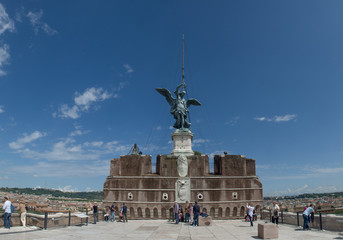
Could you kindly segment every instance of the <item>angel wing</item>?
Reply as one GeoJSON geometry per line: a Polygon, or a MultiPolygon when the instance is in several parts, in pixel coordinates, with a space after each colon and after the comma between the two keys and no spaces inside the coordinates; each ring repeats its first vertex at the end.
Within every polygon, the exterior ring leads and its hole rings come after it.
{"type": "Polygon", "coordinates": [[[194,99],[188,99],[186,103],[187,108],[191,105],[195,105],[200,106],[201,104],[198,100],[194,99]]]}
{"type": "Polygon", "coordinates": [[[169,90],[168,90],[164,88],[156,88],[157,93],[158,92],[165,97],[170,106],[171,106],[175,103],[174,102],[176,99],[173,97],[172,96],[169,90]]]}

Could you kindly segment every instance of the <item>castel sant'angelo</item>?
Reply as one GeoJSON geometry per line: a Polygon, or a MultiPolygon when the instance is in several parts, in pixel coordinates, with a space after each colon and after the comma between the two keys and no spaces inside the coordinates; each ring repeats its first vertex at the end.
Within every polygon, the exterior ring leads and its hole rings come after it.
{"type": "Polygon", "coordinates": [[[156,88],[157,92],[164,96],[171,107],[170,112],[175,117],[174,131],[171,135],[173,142],[173,149],[170,154],[158,155],[156,161],[156,173],[152,173],[151,155],[142,155],[134,148],[131,154],[112,159],[110,167],[110,173],[104,184],[103,193],[103,201],[105,205],[111,205],[114,201],[119,208],[125,202],[128,208],[128,217],[132,219],[171,219],[173,205],[176,200],[179,204],[198,201],[202,211],[207,213],[214,219],[230,219],[239,218],[246,215],[245,207],[247,203],[254,206],[258,212],[263,204],[263,195],[262,184],[256,175],[255,160],[241,155],[214,155],[214,172],[210,173],[208,155],[195,155],[192,149],[193,134],[190,129],[190,124],[187,120],[188,108],[192,105],[202,105],[195,99],[184,100],[185,93],[184,74],[183,75],[183,83],[178,86],[174,92],[174,98],[168,89],[156,88]]]}

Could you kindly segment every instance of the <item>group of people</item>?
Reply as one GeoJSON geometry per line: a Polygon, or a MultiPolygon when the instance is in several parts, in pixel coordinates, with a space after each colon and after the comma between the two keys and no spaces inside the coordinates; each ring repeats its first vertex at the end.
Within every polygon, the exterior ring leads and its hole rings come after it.
{"type": "MultiPolygon", "coordinates": [[[[117,222],[115,218],[115,203],[114,203],[110,206],[112,207],[106,207],[106,212],[104,216],[105,220],[105,221],[110,222],[110,221],[115,222],[117,222]]],[[[121,222],[128,222],[127,213],[127,207],[125,203],[124,202],[120,210],[119,217],[118,221],[121,222]]]]}
{"type": "MultiPolygon", "coordinates": [[[[314,220],[314,213],[313,204],[310,204],[310,206],[305,206],[304,209],[302,216],[303,216],[303,230],[310,230],[309,226],[308,224],[314,220]]],[[[277,202],[273,202],[272,213],[272,223],[277,224],[278,224],[280,208],[279,207],[276,203],[277,202]]]]}
{"type": "MultiPolygon", "coordinates": [[[[8,229],[10,229],[11,225],[11,218],[13,211],[14,213],[15,208],[12,203],[9,199],[9,197],[5,196],[4,199],[3,209],[4,211],[4,227],[8,229]]],[[[19,203],[18,207],[20,212],[20,216],[21,222],[23,227],[26,227],[26,214],[27,210],[25,205],[23,202],[19,202],[19,203]]]]}
{"type": "Polygon", "coordinates": [[[194,226],[199,226],[199,219],[200,211],[200,207],[196,201],[195,200],[195,204],[193,205],[187,201],[186,202],[183,210],[182,206],[175,201],[173,209],[175,218],[174,217],[176,225],[177,224],[181,221],[181,222],[190,223],[194,226]]]}

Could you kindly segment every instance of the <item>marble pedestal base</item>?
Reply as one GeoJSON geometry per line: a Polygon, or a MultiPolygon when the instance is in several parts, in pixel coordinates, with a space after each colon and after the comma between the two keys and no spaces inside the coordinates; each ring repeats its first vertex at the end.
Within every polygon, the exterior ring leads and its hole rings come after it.
{"type": "Polygon", "coordinates": [[[172,155],[176,155],[178,156],[182,154],[187,156],[194,155],[194,153],[192,150],[192,145],[191,145],[193,137],[193,133],[190,130],[186,129],[184,130],[178,129],[174,131],[172,135],[173,145],[173,150],[171,153],[172,155]]]}

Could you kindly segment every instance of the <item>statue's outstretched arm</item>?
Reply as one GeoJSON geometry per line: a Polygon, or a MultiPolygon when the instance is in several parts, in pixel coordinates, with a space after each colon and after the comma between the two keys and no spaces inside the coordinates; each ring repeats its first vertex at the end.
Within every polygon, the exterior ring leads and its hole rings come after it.
{"type": "Polygon", "coordinates": [[[179,92],[179,88],[184,84],[179,84],[181,85],[178,85],[175,91],[175,95],[176,94],[179,92]]]}

